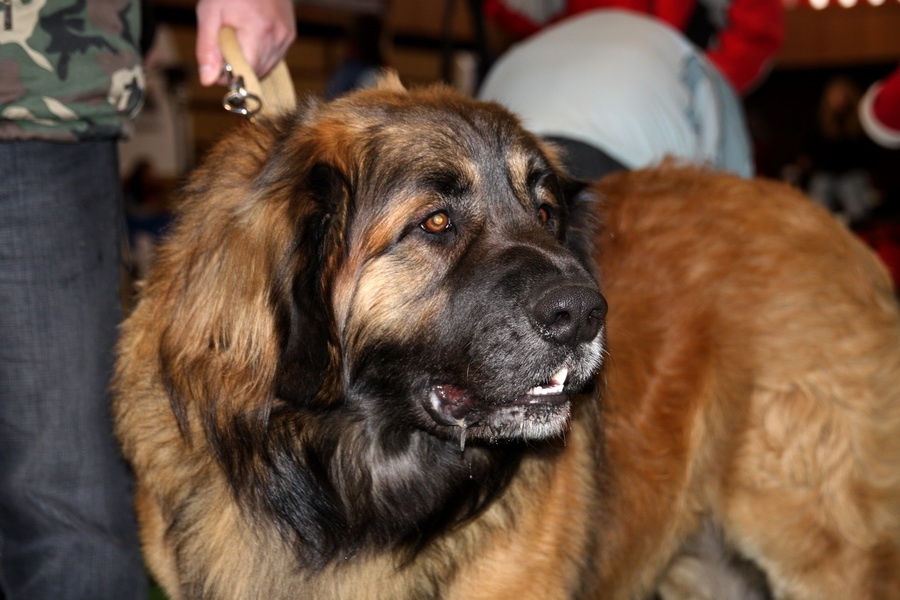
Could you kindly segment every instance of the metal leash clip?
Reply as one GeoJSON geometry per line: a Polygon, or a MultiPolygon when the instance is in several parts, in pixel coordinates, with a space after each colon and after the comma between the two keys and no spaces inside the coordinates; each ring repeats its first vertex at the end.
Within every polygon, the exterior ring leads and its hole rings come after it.
{"type": "Polygon", "coordinates": [[[259,112],[262,106],[261,98],[249,92],[244,86],[243,77],[236,75],[233,71],[231,65],[226,63],[224,68],[225,74],[228,80],[228,90],[225,95],[222,102],[223,107],[229,112],[247,117],[249,119],[259,112]]]}

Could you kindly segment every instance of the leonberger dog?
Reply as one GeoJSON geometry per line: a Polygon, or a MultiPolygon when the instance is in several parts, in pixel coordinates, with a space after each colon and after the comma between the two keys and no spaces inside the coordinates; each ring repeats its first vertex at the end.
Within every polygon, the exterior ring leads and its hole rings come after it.
{"type": "Polygon", "coordinates": [[[146,561],[161,585],[174,599],[604,599],[761,597],[850,600],[900,598],[900,315],[886,270],[846,229],[797,191],[776,182],[740,179],[673,164],[610,176],[591,186],[568,180],[559,153],[528,132],[505,109],[436,87],[408,91],[390,77],[377,87],[325,103],[310,100],[288,115],[241,126],[217,145],[186,185],[176,222],[123,330],[114,384],[117,433],[138,480],[136,503],[146,561]]]}

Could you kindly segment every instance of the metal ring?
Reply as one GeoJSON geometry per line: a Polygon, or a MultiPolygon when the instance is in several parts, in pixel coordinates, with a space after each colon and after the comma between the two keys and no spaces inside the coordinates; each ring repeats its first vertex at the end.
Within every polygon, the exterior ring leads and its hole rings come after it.
{"type": "Polygon", "coordinates": [[[226,63],[224,67],[224,73],[228,80],[228,90],[223,98],[222,105],[228,111],[234,114],[238,114],[249,118],[256,114],[262,108],[262,102],[259,97],[251,93],[244,87],[243,78],[235,75],[230,64],[226,63]]]}
{"type": "Polygon", "coordinates": [[[229,90],[225,95],[222,102],[224,108],[231,113],[242,115],[247,117],[251,117],[261,110],[262,104],[260,98],[255,95],[250,93],[244,87],[240,87],[234,90],[229,90]]]}

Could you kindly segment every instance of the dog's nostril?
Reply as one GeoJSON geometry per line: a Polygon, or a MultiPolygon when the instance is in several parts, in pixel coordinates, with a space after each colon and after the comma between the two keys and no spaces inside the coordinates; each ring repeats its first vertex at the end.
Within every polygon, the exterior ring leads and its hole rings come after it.
{"type": "Polygon", "coordinates": [[[600,302],[595,308],[593,308],[590,314],[590,318],[595,319],[602,321],[605,317],[608,311],[608,305],[605,299],[602,295],[598,294],[600,302]]]}
{"type": "Polygon", "coordinates": [[[606,312],[606,302],[595,288],[577,285],[554,286],[538,294],[532,309],[532,316],[537,327],[543,334],[561,344],[574,345],[592,340],[597,335],[606,312]]]}

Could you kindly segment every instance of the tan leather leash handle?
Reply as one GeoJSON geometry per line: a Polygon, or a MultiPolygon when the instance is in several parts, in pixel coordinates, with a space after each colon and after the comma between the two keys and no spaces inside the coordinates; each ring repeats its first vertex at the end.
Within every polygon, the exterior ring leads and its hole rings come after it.
{"type": "Polygon", "coordinates": [[[219,43],[230,79],[229,90],[223,101],[226,110],[252,118],[258,115],[269,117],[289,111],[296,106],[296,95],[293,83],[286,63],[283,59],[260,81],[248,63],[240,47],[235,30],[229,27],[223,27],[219,35],[219,43]]]}

